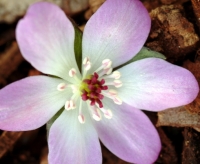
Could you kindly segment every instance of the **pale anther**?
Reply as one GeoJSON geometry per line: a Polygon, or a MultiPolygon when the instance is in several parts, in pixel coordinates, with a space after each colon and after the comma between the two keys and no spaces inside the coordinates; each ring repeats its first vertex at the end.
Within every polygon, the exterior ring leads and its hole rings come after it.
{"type": "Polygon", "coordinates": [[[114,71],[112,74],[115,79],[119,79],[121,77],[121,73],[118,71],[114,71]]]}
{"type": "Polygon", "coordinates": [[[89,60],[88,56],[87,58],[86,56],[83,61],[83,65],[85,65],[89,60]]]}
{"type": "Polygon", "coordinates": [[[105,59],[102,61],[102,65],[104,66],[104,69],[107,69],[111,67],[112,63],[113,62],[109,59],[105,59]]]}
{"type": "Polygon", "coordinates": [[[104,116],[108,119],[111,119],[113,115],[111,110],[107,110],[104,112],[104,116]]]}
{"type": "MultiPolygon", "coordinates": [[[[116,80],[120,78],[121,77],[121,73],[119,71],[115,71],[111,74],[103,77],[105,79],[114,78],[116,80]]],[[[109,72],[108,71],[108,73],[109,73],[109,72]]]]}
{"type": "Polygon", "coordinates": [[[104,116],[108,119],[111,119],[113,115],[111,110],[109,109],[107,110],[103,108],[101,108],[99,109],[103,112],[104,116]]]}
{"type": "Polygon", "coordinates": [[[117,89],[118,88],[122,86],[122,82],[119,80],[114,80],[114,85],[117,89]]]}
{"type": "Polygon", "coordinates": [[[65,105],[65,109],[68,110],[75,109],[76,107],[76,106],[73,100],[68,100],[70,101],[66,101],[65,105]]]}
{"type": "Polygon", "coordinates": [[[117,96],[116,95],[113,99],[114,103],[118,104],[119,105],[120,105],[122,104],[122,100],[117,96]]]}
{"type": "Polygon", "coordinates": [[[86,70],[88,71],[91,67],[91,62],[89,60],[85,66],[84,65],[85,69],[86,70]]]}
{"type": "Polygon", "coordinates": [[[76,74],[76,70],[77,69],[73,68],[69,71],[69,76],[72,77],[74,77],[76,74]]]}
{"type": "Polygon", "coordinates": [[[70,100],[70,105],[71,109],[75,109],[76,107],[76,106],[73,100],[70,100]]]}
{"type": "Polygon", "coordinates": [[[81,124],[85,123],[85,119],[83,115],[81,114],[79,114],[78,117],[78,119],[81,124]]]}
{"type": "Polygon", "coordinates": [[[88,57],[85,57],[83,61],[83,65],[85,70],[88,71],[91,67],[91,63],[88,57]]]}
{"type": "Polygon", "coordinates": [[[70,107],[70,102],[68,101],[66,101],[65,105],[65,109],[68,110],[72,109],[70,107]]]}
{"type": "Polygon", "coordinates": [[[60,83],[57,87],[58,92],[59,91],[61,91],[66,90],[64,89],[68,86],[67,85],[66,83],[60,83]]]}
{"type": "Polygon", "coordinates": [[[104,69],[104,74],[105,74],[109,75],[112,71],[113,70],[111,66],[110,68],[104,69]]]}
{"type": "Polygon", "coordinates": [[[92,111],[92,116],[94,120],[99,121],[101,120],[101,114],[98,108],[94,107],[92,111]]]}
{"type": "Polygon", "coordinates": [[[105,74],[110,74],[112,71],[111,64],[112,66],[112,61],[109,59],[104,59],[102,62],[102,64],[99,68],[94,71],[95,72],[100,72],[99,75],[99,77],[103,76],[105,74]]]}
{"type": "Polygon", "coordinates": [[[110,99],[114,99],[117,95],[117,91],[116,93],[113,89],[113,92],[112,89],[110,93],[109,91],[104,91],[102,92],[104,96],[110,98],[110,99]]]}
{"type": "Polygon", "coordinates": [[[117,91],[112,89],[111,88],[108,92],[110,96],[116,96],[117,95],[117,91]]]}

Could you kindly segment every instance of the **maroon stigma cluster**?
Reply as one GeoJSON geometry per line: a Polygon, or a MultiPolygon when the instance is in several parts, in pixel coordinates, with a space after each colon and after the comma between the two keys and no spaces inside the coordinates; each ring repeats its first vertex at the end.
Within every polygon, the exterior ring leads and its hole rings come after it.
{"type": "Polygon", "coordinates": [[[105,80],[104,79],[98,80],[99,76],[95,71],[94,74],[90,77],[92,78],[86,79],[83,80],[83,81],[86,85],[87,83],[87,89],[83,89],[82,92],[82,96],[81,94],[82,100],[86,101],[89,100],[90,100],[90,105],[93,106],[96,104],[98,104],[100,109],[101,108],[103,107],[102,99],[105,97],[101,94],[102,90],[107,90],[108,88],[109,87],[103,84],[105,84],[105,80]]]}

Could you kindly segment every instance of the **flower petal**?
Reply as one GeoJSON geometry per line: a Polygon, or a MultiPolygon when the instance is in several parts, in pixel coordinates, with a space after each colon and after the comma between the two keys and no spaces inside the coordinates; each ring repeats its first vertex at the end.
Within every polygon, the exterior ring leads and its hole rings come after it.
{"type": "Polygon", "coordinates": [[[43,76],[32,76],[34,77],[29,77],[13,83],[0,90],[0,129],[12,131],[19,131],[30,130],[35,129],[45,124],[57,111],[63,107],[68,95],[67,91],[61,92],[57,90],[57,85],[64,81],[59,79],[43,76]]]}
{"type": "Polygon", "coordinates": [[[82,124],[78,121],[78,110],[76,109],[72,111],[67,111],[65,110],[53,124],[51,128],[50,129],[48,142],[49,148],[49,154],[48,161],[49,159],[49,164],[66,164],[64,163],[73,164],[101,164],[102,162],[102,157],[100,148],[100,144],[98,138],[97,133],[92,124],[90,118],[86,119],[86,123],[82,124]]]}
{"type": "Polygon", "coordinates": [[[195,78],[192,73],[185,69],[181,67],[173,65],[161,59],[155,58],[149,58],[137,61],[125,66],[118,70],[122,73],[121,81],[123,82],[123,86],[119,90],[119,96],[123,101],[136,108],[154,111],[157,111],[169,108],[185,105],[193,101],[196,97],[199,91],[199,87],[197,82],[195,78]]]}
{"type": "Polygon", "coordinates": [[[40,2],[32,5],[28,10],[25,17],[18,24],[16,33],[19,46],[23,56],[36,68],[40,71],[46,74],[49,74],[57,76],[70,81],[71,80],[68,74],[69,70],[72,68],[78,69],[75,58],[74,51],[74,41],[75,35],[74,28],[71,22],[67,18],[62,10],[57,6],[50,3],[44,2],[40,2]]]}
{"type": "Polygon", "coordinates": [[[87,23],[84,30],[83,37],[83,57],[89,57],[93,65],[93,69],[96,70],[104,59],[109,59],[113,61],[113,67],[123,64],[137,54],[144,44],[146,40],[149,33],[150,27],[150,20],[149,15],[147,11],[141,2],[137,0],[108,0],[104,2],[104,3],[90,19],[87,23]]]}
{"type": "Polygon", "coordinates": [[[98,122],[94,122],[100,139],[107,148],[116,155],[120,158],[124,160],[132,163],[143,164],[152,164],[157,158],[159,154],[161,147],[160,139],[156,130],[147,116],[143,112],[124,103],[120,106],[113,103],[108,100],[104,102],[105,106],[110,108],[113,113],[113,118],[111,119],[102,118],[102,120],[98,122]]]}

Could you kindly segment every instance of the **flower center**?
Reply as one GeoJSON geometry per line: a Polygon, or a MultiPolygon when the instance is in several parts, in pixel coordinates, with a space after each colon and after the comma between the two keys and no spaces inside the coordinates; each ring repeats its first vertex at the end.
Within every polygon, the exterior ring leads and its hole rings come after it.
{"type": "Polygon", "coordinates": [[[73,93],[70,99],[66,101],[65,105],[65,109],[68,111],[74,109],[78,107],[79,112],[78,119],[80,123],[84,123],[85,121],[84,111],[82,111],[86,109],[82,109],[83,103],[83,102],[87,104],[91,117],[97,121],[100,121],[102,117],[100,116],[103,114],[105,118],[110,119],[112,118],[112,112],[111,110],[106,108],[102,101],[105,97],[113,100],[114,103],[120,105],[122,104],[122,100],[118,97],[117,90],[117,88],[122,87],[122,82],[118,79],[122,76],[121,75],[119,71],[116,71],[112,72],[112,62],[108,59],[103,60],[101,66],[95,70],[93,74],[88,75],[88,70],[92,69],[92,64],[87,56],[83,61],[83,70],[82,79],[79,79],[76,75],[77,71],[73,67],[69,72],[69,76],[75,80],[75,83],[73,84],[60,83],[57,87],[58,92],[59,91],[64,91],[66,88],[71,87],[73,93]]]}
{"type": "Polygon", "coordinates": [[[105,84],[105,80],[103,79],[98,79],[99,77],[99,75],[95,72],[93,75],[89,76],[89,78],[84,79],[81,85],[80,89],[82,93],[82,95],[81,96],[83,101],[87,101],[88,100],[90,101],[90,105],[93,106],[96,104],[98,104],[99,108],[102,108],[103,106],[103,104],[101,100],[105,97],[103,96],[105,95],[101,94],[103,89],[104,90],[108,90],[108,86],[104,85],[105,84]]]}

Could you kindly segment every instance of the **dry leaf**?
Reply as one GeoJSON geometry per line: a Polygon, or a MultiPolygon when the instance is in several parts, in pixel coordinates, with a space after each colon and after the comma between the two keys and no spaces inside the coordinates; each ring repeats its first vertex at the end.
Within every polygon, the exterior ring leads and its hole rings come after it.
{"type": "Polygon", "coordinates": [[[199,132],[197,132],[194,130],[190,128],[185,128],[183,134],[184,138],[184,142],[182,156],[182,164],[199,164],[200,162],[200,150],[199,152],[200,144],[200,136],[199,132]]]}
{"type": "Polygon", "coordinates": [[[200,115],[196,113],[190,113],[188,110],[187,111],[185,106],[183,106],[181,107],[168,109],[160,112],[158,112],[158,119],[157,126],[168,126],[181,127],[185,127],[200,128],[200,115]]]}
{"type": "Polygon", "coordinates": [[[88,6],[89,5],[88,0],[62,0],[62,4],[61,6],[67,14],[72,15],[82,11],[86,9],[88,6]]]}
{"type": "Polygon", "coordinates": [[[76,14],[78,12],[85,10],[88,6],[88,0],[0,0],[0,22],[13,23],[18,18],[22,16],[26,13],[26,11],[30,5],[36,2],[43,1],[51,2],[58,5],[59,6],[64,9],[65,12],[70,15],[76,14]]]}
{"type": "MultiPolygon", "coordinates": [[[[169,109],[159,112],[158,113],[158,121],[157,126],[166,126],[185,127],[191,127],[198,131],[200,131],[200,93],[199,93],[196,99],[191,103],[185,106],[180,107],[176,108],[169,109]]],[[[184,67],[192,72],[196,78],[199,84],[200,84],[200,56],[197,56],[197,58],[195,62],[188,61],[184,62],[183,67],[184,67]]],[[[198,51],[197,54],[199,53],[198,51]]]]}
{"type": "Polygon", "coordinates": [[[23,60],[24,62],[24,60],[19,50],[18,46],[16,42],[13,42],[13,43],[4,53],[0,54],[0,83],[4,82],[7,77],[14,71],[16,70],[16,69],[23,60]]]}
{"type": "Polygon", "coordinates": [[[14,132],[4,131],[0,136],[0,158],[6,154],[7,152],[8,151],[13,148],[14,145],[19,138],[20,138],[23,133],[24,132],[14,132]]]}
{"type": "Polygon", "coordinates": [[[163,50],[164,56],[165,54],[169,61],[176,61],[180,59],[183,59],[186,55],[187,54],[193,51],[196,47],[199,40],[199,38],[194,29],[193,24],[188,21],[184,15],[184,11],[182,6],[180,5],[165,5],[151,11],[150,15],[152,20],[152,26],[150,34],[151,42],[147,44],[148,47],[154,50],[158,49],[163,50]]]}
{"type": "MultiPolygon", "coordinates": [[[[196,78],[199,84],[200,84],[200,56],[198,56],[195,62],[195,63],[188,60],[189,61],[184,62],[184,66],[183,64],[184,67],[192,72],[196,78]]],[[[191,103],[186,106],[186,109],[193,113],[200,113],[200,93],[199,93],[196,99],[191,103]]]]}

